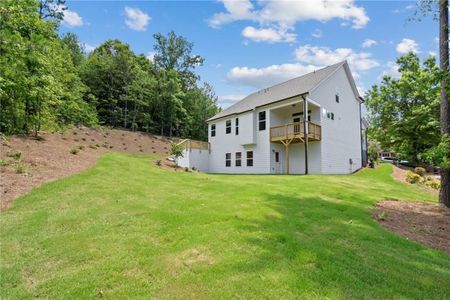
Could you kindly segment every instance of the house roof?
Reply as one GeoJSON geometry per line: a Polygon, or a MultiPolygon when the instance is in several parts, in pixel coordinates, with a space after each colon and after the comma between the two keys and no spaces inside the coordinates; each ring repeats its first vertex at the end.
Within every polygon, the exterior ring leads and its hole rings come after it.
{"type": "Polygon", "coordinates": [[[314,88],[322,81],[343,65],[347,65],[347,61],[343,61],[336,64],[328,66],[323,68],[301,76],[273,86],[268,88],[263,89],[249,95],[238,102],[217,114],[208,120],[209,121],[217,119],[231,115],[240,113],[281,100],[308,93],[310,91],[314,88]]]}

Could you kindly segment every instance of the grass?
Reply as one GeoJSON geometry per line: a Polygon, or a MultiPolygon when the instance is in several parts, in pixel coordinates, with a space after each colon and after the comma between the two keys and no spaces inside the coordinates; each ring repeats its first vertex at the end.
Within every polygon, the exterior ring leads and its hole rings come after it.
{"type": "Polygon", "coordinates": [[[148,157],[107,154],[100,159],[96,166],[80,174],[47,184],[14,202],[12,207],[1,214],[1,270],[0,299],[55,298],[181,298],[384,298],[448,299],[450,295],[450,256],[395,235],[384,229],[371,218],[371,209],[376,201],[385,198],[436,201],[436,194],[394,181],[390,176],[391,165],[346,176],[301,176],[211,175],[199,173],[173,172],[158,168],[148,157]]]}

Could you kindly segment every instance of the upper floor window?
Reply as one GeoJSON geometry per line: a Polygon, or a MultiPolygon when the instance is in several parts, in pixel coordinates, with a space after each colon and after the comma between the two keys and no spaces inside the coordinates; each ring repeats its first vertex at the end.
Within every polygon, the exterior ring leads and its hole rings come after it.
{"type": "Polygon", "coordinates": [[[236,167],[241,167],[241,152],[236,152],[235,155],[235,163],[236,167]]]}
{"type": "Polygon", "coordinates": [[[231,120],[227,120],[226,123],[226,134],[230,134],[231,133],[231,129],[232,123],[231,125],[231,120]]]}
{"type": "Polygon", "coordinates": [[[235,134],[238,135],[239,133],[239,118],[236,118],[235,121],[235,134]]]}
{"type": "Polygon", "coordinates": [[[259,130],[262,131],[266,129],[266,111],[261,111],[260,113],[259,111],[258,118],[259,130]]]}
{"type": "Polygon", "coordinates": [[[247,151],[246,156],[247,154],[247,166],[253,166],[253,151],[247,151]]]}
{"type": "Polygon", "coordinates": [[[226,153],[225,156],[225,166],[227,167],[231,167],[231,153],[226,153]]]}
{"type": "Polygon", "coordinates": [[[335,95],[335,99],[336,103],[339,103],[339,99],[340,101],[339,97],[339,93],[336,93],[335,95]]]}
{"type": "Polygon", "coordinates": [[[211,127],[211,137],[217,136],[216,135],[216,124],[212,124],[211,127]]]}
{"type": "Polygon", "coordinates": [[[327,118],[332,119],[330,120],[334,120],[334,113],[330,112],[327,113],[327,118]]]}

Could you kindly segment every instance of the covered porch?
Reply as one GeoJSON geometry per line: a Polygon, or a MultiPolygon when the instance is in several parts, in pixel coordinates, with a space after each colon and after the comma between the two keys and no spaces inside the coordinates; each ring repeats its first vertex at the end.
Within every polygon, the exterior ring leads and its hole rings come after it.
{"type": "MultiPolygon", "coordinates": [[[[302,167],[304,174],[308,174],[308,164],[311,159],[307,156],[316,156],[321,154],[308,153],[310,143],[315,142],[314,145],[321,141],[322,133],[320,124],[321,118],[321,110],[320,105],[304,97],[299,101],[271,109],[270,114],[271,118],[270,137],[271,144],[278,144],[283,146],[284,167],[278,169],[282,169],[284,174],[290,174],[290,152],[292,144],[302,144],[301,150],[301,154],[304,164],[302,167]]],[[[279,163],[280,155],[280,146],[273,145],[278,151],[272,150],[276,155],[274,164],[279,163]]],[[[298,162],[298,153],[294,153],[296,158],[295,161],[298,162]]],[[[295,146],[296,152],[298,152],[300,147],[295,146]]],[[[312,160],[316,162],[318,158],[314,157],[312,160]]],[[[317,152],[316,146],[313,151],[317,152]]]]}

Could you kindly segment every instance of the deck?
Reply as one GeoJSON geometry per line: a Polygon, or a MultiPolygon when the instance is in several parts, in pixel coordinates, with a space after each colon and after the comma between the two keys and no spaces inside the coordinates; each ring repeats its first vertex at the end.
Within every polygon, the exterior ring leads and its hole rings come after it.
{"type": "MultiPolygon", "coordinates": [[[[280,143],[284,144],[287,142],[288,144],[295,143],[303,143],[305,138],[304,133],[304,122],[297,122],[276,126],[270,128],[270,141],[276,143],[280,143]]],[[[321,126],[311,122],[307,122],[308,130],[308,141],[321,141],[321,126]]]]}

